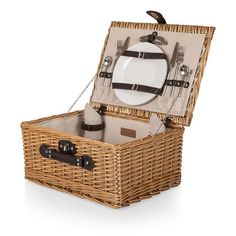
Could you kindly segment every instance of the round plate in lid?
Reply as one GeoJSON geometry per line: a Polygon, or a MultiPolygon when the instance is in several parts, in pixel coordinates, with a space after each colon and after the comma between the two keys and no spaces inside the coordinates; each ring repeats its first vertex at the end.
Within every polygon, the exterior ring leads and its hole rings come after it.
{"type": "MultiPolygon", "coordinates": [[[[161,89],[163,87],[168,71],[168,64],[166,60],[162,59],[146,59],[138,58],[134,57],[120,56],[118,60],[114,69],[112,83],[123,83],[144,85],[161,89]]],[[[129,105],[141,105],[150,101],[158,95],[139,91],[120,89],[114,89],[114,91],[119,100],[129,105]]],[[[164,53],[161,48],[153,44],[146,42],[141,42],[143,43],[138,43],[132,46],[127,49],[129,51],[145,52],[156,53],[164,53]]]]}

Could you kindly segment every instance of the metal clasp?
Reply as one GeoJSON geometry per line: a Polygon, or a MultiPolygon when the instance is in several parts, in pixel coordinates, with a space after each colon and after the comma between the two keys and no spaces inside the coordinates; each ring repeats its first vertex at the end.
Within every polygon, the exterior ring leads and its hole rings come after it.
{"type": "Polygon", "coordinates": [[[137,91],[139,86],[138,84],[133,84],[131,90],[137,91]]]}
{"type": "Polygon", "coordinates": [[[158,95],[160,91],[160,89],[158,87],[155,91],[155,95],[156,93],[158,95]]]}
{"type": "Polygon", "coordinates": [[[139,58],[140,58],[144,59],[145,55],[145,52],[139,52],[138,57],[139,58]]]}

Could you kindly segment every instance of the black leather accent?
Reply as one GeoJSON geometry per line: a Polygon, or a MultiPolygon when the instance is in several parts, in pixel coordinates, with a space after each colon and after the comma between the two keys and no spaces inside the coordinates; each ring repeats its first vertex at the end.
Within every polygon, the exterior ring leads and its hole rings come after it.
{"type": "Polygon", "coordinates": [[[158,88],[149,86],[136,84],[122,83],[112,83],[113,90],[114,89],[121,89],[137,91],[150,93],[154,94],[161,95],[163,91],[163,89],[158,88]]]}
{"type": "Polygon", "coordinates": [[[163,53],[156,53],[144,52],[132,51],[126,50],[122,55],[122,56],[135,57],[145,59],[162,59],[168,61],[167,55],[163,53]]]}
{"type": "Polygon", "coordinates": [[[111,79],[112,77],[112,73],[106,72],[100,72],[99,75],[99,77],[111,79]]]}
{"type": "Polygon", "coordinates": [[[77,166],[78,165],[77,158],[76,156],[71,155],[59,152],[55,149],[50,148],[48,145],[44,144],[43,143],[40,147],[39,151],[42,156],[48,158],[52,159],[65,163],[77,166]]]}
{"type": "Polygon", "coordinates": [[[94,168],[95,164],[92,158],[92,157],[85,155],[78,157],[77,156],[64,153],[63,153],[52,148],[49,145],[45,144],[41,144],[40,148],[39,149],[40,154],[45,158],[46,158],[69,164],[75,166],[79,166],[87,170],[91,170],[94,168]]]}
{"type": "Polygon", "coordinates": [[[105,128],[105,124],[104,122],[100,124],[94,125],[85,124],[83,121],[81,124],[81,129],[87,131],[99,131],[104,129],[105,128]]]}
{"type": "Polygon", "coordinates": [[[189,82],[187,82],[180,80],[166,80],[165,85],[168,86],[181,87],[188,88],[189,86],[189,82]]]}
{"type": "Polygon", "coordinates": [[[150,10],[146,12],[147,14],[154,18],[157,22],[157,23],[162,24],[166,24],[166,21],[162,14],[156,11],[150,10]]]}

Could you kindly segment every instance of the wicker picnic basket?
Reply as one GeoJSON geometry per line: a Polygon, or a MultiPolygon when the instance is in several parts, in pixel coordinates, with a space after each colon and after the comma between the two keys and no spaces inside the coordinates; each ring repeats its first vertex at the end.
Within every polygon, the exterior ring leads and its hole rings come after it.
{"type": "MultiPolygon", "coordinates": [[[[101,57],[100,66],[107,44],[111,28],[134,29],[143,29],[172,32],[180,32],[198,34],[205,34],[202,52],[198,62],[194,81],[188,101],[186,111],[184,116],[172,116],[168,123],[169,128],[166,132],[125,143],[119,144],[112,144],[89,139],[67,132],[57,130],[52,127],[43,125],[52,121],[59,121],[65,119],[65,114],[57,115],[22,123],[25,163],[25,177],[30,180],[48,187],[89,199],[115,208],[119,208],[152,196],[170,188],[179,185],[181,181],[181,160],[184,126],[189,126],[191,121],[194,108],[198,94],[212,38],[215,28],[211,27],[146,23],[112,22],[105,43],[101,57]],[[65,140],[71,144],[77,150],[73,152],[74,156],[80,160],[80,164],[86,160],[89,168],[74,165],[65,158],[70,158],[68,153],[63,156],[64,162],[48,158],[43,158],[40,152],[40,148],[43,144],[47,144],[54,150],[58,149],[59,142],[65,140]]],[[[105,115],[131,120],[137,120],[146,122],[150,116],[150,111],[107,104],[105,115]]],[[[76,119],[83,114],[83,110],[67,114],[66,119],[76,119]]],[[[90,103],[95,109],[99,109],[103,104],[91,100],[90,103]]],[[[156,113],[162,120],[166,115],[157,111],[156,113]]]]}

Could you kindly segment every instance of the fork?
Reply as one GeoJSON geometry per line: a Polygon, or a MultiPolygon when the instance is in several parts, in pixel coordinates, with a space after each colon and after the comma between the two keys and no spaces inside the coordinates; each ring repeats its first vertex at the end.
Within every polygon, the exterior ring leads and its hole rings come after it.
{"type": "MultiPolygon", "coordinates": [[[[173,80],[177,80],[179,71],[180,69],[180,65],[183,63],[184,59],[184,50],[183,46],[179,46],[177,54],[176,63],[176,67],[173,80]]],[[[173,85],[171,91],[170,96],[174,95],[175,88],[173,85]]]]}
{"type": "Polygon", "coordinates": [[[113,65],[112,72],[113,72],[117,61],[123,52],[123,50],[122,52],[125,43],[123,44],[122,40],[117,40],[117,44],[116,57],[113,63],[113,65]]]}
{"type": "MultiPolygon", "coordinates": [[[[117,40],[117,49],[115,59],[113,63],[112,72],[113,74],[115,66],[119,58],[128,47],[129,46],[130,38],[131,37],[127,37],[125,40],[125,41],[123,44],[121,40],[117,40]]],[[[111,84],[112,80],[110,80],[109,87],[111,87],[111,84]]]]}
{"type": "MultiPolygon", "coordinates": [[[[115,57],[115,61],[114,59],[112,70],[113,72],[116,62],[121,54],[122,54],[123,45],[122,40],[117,40],[117,47],[115,57]]],[[[111,85],[111,81],[109,81],[109,83],[108,87],[112,86],[111,85]]],[[[101,96],[102,96],[104,92],[104,88],[103,91],[101,94],[101,96]]]]}
{"type": "Polygon", "coordinates": [[[116,57],[118,57],[121,53],[123,45],[122,40],[117,40],[117,46],[116,57]]]}

